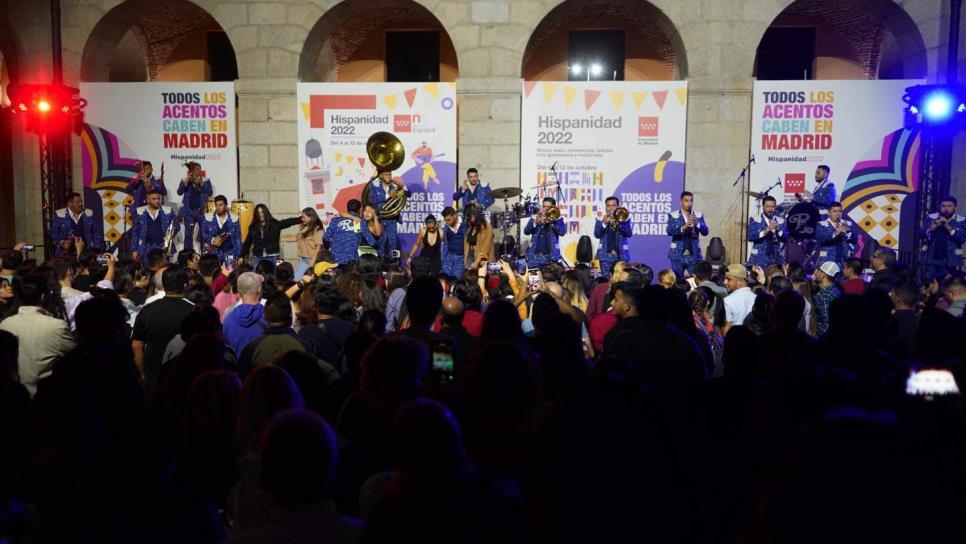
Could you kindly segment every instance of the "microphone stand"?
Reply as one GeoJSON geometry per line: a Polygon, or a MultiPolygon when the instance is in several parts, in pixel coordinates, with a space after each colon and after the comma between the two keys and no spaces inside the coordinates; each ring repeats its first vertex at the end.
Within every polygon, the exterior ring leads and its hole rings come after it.
{"type": "Polygon", "coordinates": [[[747,228],[748,204],[746,195],[745,195],[747,183],[749,178],[748,174],[751,164],[755,162],[754,154],[749,153],[749,157],[747,162],[738,175],[732,184],[732,188],[736,186],[741,182],[741,218],[744,223],[740,229],[741,235],[739,239],[741,260],[743,263],[747,258],[747,245],[748,241],[747,228]]]}

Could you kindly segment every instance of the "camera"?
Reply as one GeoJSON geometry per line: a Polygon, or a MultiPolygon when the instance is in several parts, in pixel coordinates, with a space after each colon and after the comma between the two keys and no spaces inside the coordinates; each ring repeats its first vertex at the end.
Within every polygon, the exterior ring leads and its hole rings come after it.
{"type": "Polygon", "coordinates": [[[491,274],[499,272],[501,269],[501,264],[498,262],[488,262],[487,267],[487,272],[491,274]]]}
{"type": "Polygon", "coordinates": [[[96,260],[97,264],[102,266],[107,264],[109,261],[109,254],[107,253],[103,253],[98,255],[97,254],[96,260]]]}

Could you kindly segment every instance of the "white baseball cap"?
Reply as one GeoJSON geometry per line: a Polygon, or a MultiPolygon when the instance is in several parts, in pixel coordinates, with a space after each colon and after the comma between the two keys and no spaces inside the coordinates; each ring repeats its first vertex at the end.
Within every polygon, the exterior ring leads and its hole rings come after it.
{"type": "Polygon", "coordinates": [[[835,262],[827,261],[820,266],[819,269],[829,276],[834,278],[840,271],[839,267],[835,262]]]}

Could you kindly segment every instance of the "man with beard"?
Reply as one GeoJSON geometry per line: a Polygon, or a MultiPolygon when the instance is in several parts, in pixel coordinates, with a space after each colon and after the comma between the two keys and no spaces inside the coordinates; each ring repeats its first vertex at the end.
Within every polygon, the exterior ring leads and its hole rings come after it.
{"type": "Polygon", "coordinates": [[[928,215],[920,231],[922,240],[920,258],[922,278],[932,278],[939,274],[961,269],[963,265],[962,245],[966,240],[966,218],[956,214],[957,200],[951,196],[946,196],[939,201],[939,211],[928,215]]]}

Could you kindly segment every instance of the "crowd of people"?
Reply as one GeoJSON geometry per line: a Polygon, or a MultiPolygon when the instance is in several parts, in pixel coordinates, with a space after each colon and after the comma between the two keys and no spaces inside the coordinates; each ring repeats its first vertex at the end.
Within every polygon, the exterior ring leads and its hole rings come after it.
{"type": "Polygon", "coordinates": [[[402,267],[368,253],[342,265],[325,249],[312,265],[265,258],[235,266],[187,248],[171,264],[157,248],[134,260],[119,260],[91,249],[39,263],[16,248],[0,253],[0,416],[6,431],[0,443],[0,541],[19,542],[612,542],[948,542],[966,538],[966,418],[956,387],[909,386],[910,378],[930,369],[964,384],[966,281],[961,274],[943,274],[920,287],[887,250],[877,250],[870,262],[825,263],[811,275],[798,263],[763,268],[696,262],[692,278],[620,260],[606,279],[585,263],[569,269],[551,261],[534,276],[479,260],[460,277],[447,276],[432,259],[416,254],[402,267]]]}

